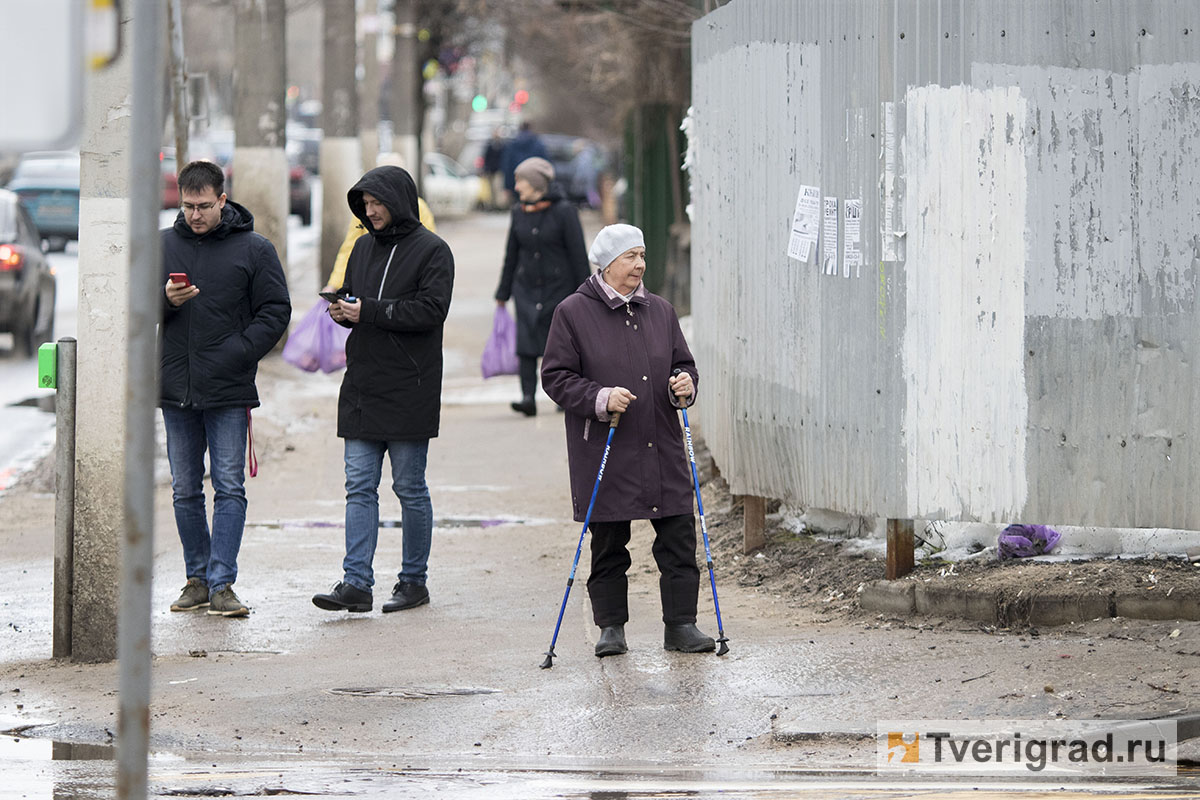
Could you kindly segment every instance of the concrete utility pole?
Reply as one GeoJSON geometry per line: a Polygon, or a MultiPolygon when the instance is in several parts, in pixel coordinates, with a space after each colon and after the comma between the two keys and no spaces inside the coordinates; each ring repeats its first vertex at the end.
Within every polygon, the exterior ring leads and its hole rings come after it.
{"type": "Polygon", "coordinates": [[[286,107],[285,46],[285,0],[235,0],[235,45],[234,112],[235,146],[233,161],[233,197],[252,212],[255,220],[255,230],[268,238],[275,247],[283,264],[287,265],[288,165],[285,150],[286,107]]]}
{"type": "Polygon", "coordinates": [[[420,187],[421,182],[420,141],[421,121],[419,117],[418,88],[418,49],[416,15],[416,0],[396,0],[395,4],[394,51],[392,65],[390,108],[393,133],[393,149],[403,157],[407,169],[420,187]]]}
{"type": "MultiPolygon", "coordinates": [[[[88,73],[85,95],[84,128],[81,141],[77,393],[87,401],[78,403],[76,418],[76,488],[72,638],[71,658],[79,662],[106,662],[117,658],[120,548],[122,536],[129,523],[121,498],[126,467],[126,400],[124,376],[128,374],[129,333],[126,323],[132,291],[129,244],[130,216],[130,166],[128,146],[131,127],[132,50],[126,45],[108,67],[88,73]]],[[[140,33],[140,21],[131,24],[127,42],[140,33]]]]}
{"type": "Polygon", "coordinates": [[[128,312],[125,316],[128,345],[128,369],[124,379],[125,415],[125,470],[122,496],[125,525],[123,533],[118,630],[119,684],[117,797],[121,800],[142,800],[146,797],[150,717],[149,706],[151,683],[151,616],[154,510],[155,406],[158,399],[157,328],[162,312],[162,251],[157,218],[161,203],[161,176],[158,154],[163,131],[163,116],[166,18],[159,0],[138,0],[135,4],[137,27],[132,43],[132,113],[127,161],[130,176],[129,273],[128,312]]]}
{"type": "Polygon", "coordinates": [[[362,77],[358,102],[359,114],[359,132],[363,172],[375,166],[379,148],[379,111],[381,90],[378,47],[379,43],[380,17],[377,0],[364,0],[362,18],[363,41],[360,52],[362,63],[362,77]]]}
{"type": "Polygon", "coordinates": [[[320,246],[317,273],[318,288],[324,284],[352,217],[345,200],[346,192],[360,176],[362,157],[357,133],[358,117],[357,89],[355,80],[356,62],[355,0],[325,0],[323,84],[323,135],[320,147],[320,159],[324,201],[322,209],[320,246]]]}
{"type": "Polygon", "coordinates": [[[188,91],[187,68],[184,47],[182,0],[169,0],[168,9],[168,28],[170,39],[170,68],[172,95],[172,110],[177,168],[182,168],[188,161],[189,136],[190,132],[190,116],[188,102],[188,91]]]}

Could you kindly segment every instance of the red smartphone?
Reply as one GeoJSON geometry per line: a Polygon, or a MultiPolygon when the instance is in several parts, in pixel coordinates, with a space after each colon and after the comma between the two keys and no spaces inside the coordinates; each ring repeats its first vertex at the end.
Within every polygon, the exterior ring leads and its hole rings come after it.
{"type": "Polygon", "coordinates": [[[182,284],[185,286],[191,286],[187,273],[170,273],[168,277],[170,282],[178,284],[182,284]]]}

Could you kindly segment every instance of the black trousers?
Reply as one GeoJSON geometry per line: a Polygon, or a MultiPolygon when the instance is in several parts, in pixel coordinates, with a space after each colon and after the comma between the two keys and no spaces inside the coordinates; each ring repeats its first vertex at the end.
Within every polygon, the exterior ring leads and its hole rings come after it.
{"type": "Polygon", "coordinates": [[[519,375],[523,401],[533,401],[536,393],[538,372],[537,368],[538,356],[519,355],[519,375]]]}
{"type": "MultiPolygon", "coordinates": [[[[663,622],[667,624],[695,623],[696,618],[699,583],[699,571],[696,560],[695,515],[686,514],[650,520],[656,532],[652,552],[660,572],[660,590],[663,622]]],[[[613,522],[591,522],[591,573],[587,582],[595,624],[601,628],[628,622],[627,571],[632,561],[627,548],[631,535],[629,521],[613,522]]]]}

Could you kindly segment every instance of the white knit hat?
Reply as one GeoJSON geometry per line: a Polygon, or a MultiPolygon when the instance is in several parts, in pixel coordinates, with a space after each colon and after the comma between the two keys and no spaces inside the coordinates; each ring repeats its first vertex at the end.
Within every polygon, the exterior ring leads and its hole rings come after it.
{"type": "Polygon", "coordinates": [[[604,227],[597,235],[589,251],[589,260],[603,270],[619,256],[632,248],[645,246],[643,232],[638,228],[631,225],[618,223],[604,227]]]}

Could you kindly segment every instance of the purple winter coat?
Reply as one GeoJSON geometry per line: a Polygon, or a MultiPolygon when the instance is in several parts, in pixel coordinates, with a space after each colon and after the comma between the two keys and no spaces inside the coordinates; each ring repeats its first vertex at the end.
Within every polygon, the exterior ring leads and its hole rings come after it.
{"type": "Polygon", "coordinates": [[[668,380],[676,367],[689,372],[698,387],[698,373],[671,303],[647,291],[643,297],[609,300],[591,277],[560,304],[554,313],[542,365],[543,390],[564,410],[574,520],[584,521],[609,429],[596,415],[596,396],[603,387],[623,386],[638,397],[621,417],[614,437],[591,519],[600,522],[658,518],[694,512],[690,464],[686,454],[678,409],[673,405],[668,380]]]}

